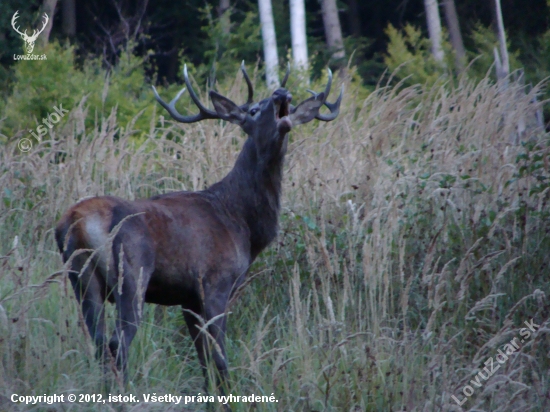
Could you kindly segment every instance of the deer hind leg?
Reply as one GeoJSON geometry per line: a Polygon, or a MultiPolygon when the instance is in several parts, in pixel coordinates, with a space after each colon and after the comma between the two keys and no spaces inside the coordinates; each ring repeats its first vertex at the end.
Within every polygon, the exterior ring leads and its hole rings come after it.
{"type": "MultiPolygon", "coordinates": [[[[105,336],[105,314],[104,310],[106,291],[106,285],[104,279],[93,261],[89,261],[90,253],[83,253],[73,258],[70,266],[68,275],[72,285],[76,298],[80,305],[84,320],[90,335],[97,347],[96,357],[104,362],[108,359],[107,343],[105,336]]],[[[65,264],[70,257],[66,250],[63,255],[65,264]]]]}
{"type": "Polygon", "coordinates": [[[77,245],[77,236],[73,233],[69,233],[71,226],[71,220],[65,220],[56,227],[55,235],[56,241],[64,263],[70,262],[68,275],[78,302],[79,302],[86,326],[97,347],[96,356],[106,362],[108,353],[106,345],[105,332],[105,317],[104,308],[106,292],[106,286],[105,281],[96,265],[96,261],[90,261],[91,253],[79,253],[77,245]]]}
{"type": "Polygon", "coordinates": [[[115,301],[117,312],[116,327],[109,342],[109,349],[116,360],[117,368],[123,372],[125,381],[128,379],[127,372],[128,350],[141,322],[146,290],[154,268],[152,256],[152,246],[140,236],[132,238],[130,234],[120,233],[115,238],[113,244],[113,266],[116,284],[113,285],[112,292],[115,301]]]}

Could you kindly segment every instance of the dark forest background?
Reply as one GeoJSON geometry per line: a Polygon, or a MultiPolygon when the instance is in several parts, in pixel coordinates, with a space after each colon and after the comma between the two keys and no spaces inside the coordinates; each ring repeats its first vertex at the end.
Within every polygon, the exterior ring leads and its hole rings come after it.
{"type": "MultiPolygon", "coordinates": [[[[91,55],[102,56],[105,64],[112,64],[128,39],[136,40],[134,53],[150,56],[149,75],[158,72],[160,78],[172,83],[180,73],[182,57],[195,65],[212,66],[226,55],[240,61],[254,62],[262,57],[262,46],[256,2],[249,0],[231,0],[229,10],[219,10],[219,0],[151,1],[126,1],[93,0],[84,2],[75,2],[75,21],[65,12],[63,0],[58,3],[49,40],[67,41],[75,45],[78,57],[82,60],[91,55]],[[229,35],[219,28],[219,17],[222,12],[230,14],[231,27],[229,35]]],[[[383,57],[387,50],[389,39],[386,30],[389,24],[399,29],[410,23],[426,34],[426,22],[423,2],[419,0],[340,0],[338,4],[347,57],[353,54],[353,63],[357,65],[365,84],[375,84],[386,68],[383,57]]],[[[502,0],[502,11],[511,51],[518,53],[519,60],[532,78],[536,77],[534,65],[538,63],[549,65],[550,54],[541,55],[541,49],[549,50],[550,46],[542,44],[544,35],[550,29],[550,11],[546,0],[502,0]]],[[[4,86],[9,83],[11,69],[14,64],[13,53],[21,53],[21,40],[11,27],[10,20],[15,10],[20,10],[22,27],[32,27],[39,22],[43,5],[41,1],[5,0],[0,6],[0,61],[4,86]]],[[[481,27],[490,28],[495,26],[494,2],[490,0],[464,0],[455,2],[467,50],[475,55],[480,47],[474,35],[481,27]]],[[[306,0],[308,46],[313,68],[313,75],[317,75],[330,59],[326,52],[320,0],[306,0]]],[[[288,1],[273,1],[273,7],[280,60],[284,66],[290,45],[290,38],[288,1]]]]}

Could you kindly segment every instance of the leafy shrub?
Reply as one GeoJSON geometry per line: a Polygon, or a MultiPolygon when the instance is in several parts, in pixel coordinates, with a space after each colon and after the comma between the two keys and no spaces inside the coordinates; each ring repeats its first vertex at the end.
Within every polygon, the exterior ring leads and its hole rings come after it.
{"type": "MultiPolygon", "coordinates": [[[[70,110],[87,95],[88,109],[99,118],[108,117],[111,111],[116,108],[120,122],[125,125],[142,110],[152,110],[153,97],[145,78],[145,60],[132,54],[130,48],[122,52],[118,64],[109,70],[103,68],[99,58],[87,60],[80,69],[75,62],[75,51],[73,46],[63,46],[55,42],[43,49],[37,48],[36,54],[47,54],[47,61],[18,61],[15,65],[13,90],[3,103],[5,120],[0,125],[0,142],[7,140],[26,129],[33,129],[52,111],[54,106],[62,105],[64,109],[70,110]]],[[[146,130],[149,121],[145,115],[138,120],[138,128],[146,130]]],[[[88,126],[95,121],[96,116],[90,116],[86,120],[88,126]]]]}
{"type": "MultiPolygon", "coordinates": [[[[261,54],[262,44],[258,14],[255,9],[242,14],[232,9],[227,10],[222,18],[215,18],[212,13],[212,7],[207,5],[201,12],[208,23],[202,29],[207,38],[203,47],[205,51],[203,62],[195,66],[195,76],[202,78],[209,76],[211,80],[215,78],[223,80],[226,76],[233,77],[235,62],[243,60],[249,64],[256,62],[261,54]]],[[[188,61],[188,56],[183,55],[181,66],[188,61]]]]}
{"type": "Polygon", "coordinates": [[[445,60],[443,66],[435,60],[431,52],[431,44],[429,38],[423,36],[421,30],[409,24],[404,27],[402,32],[390,24],[386,30],[389,40],[387,51],[384,61],[390,72],[394,73],[395,77],[399,80],[404,80],[404,85],[425,84],[434,84],[438,78],[448,73],[448,68],[453,68],[452,52],[449,44],[445,40],[443,43],[445,54],[445,60]]]}
{"type": "MultiPolygon", "coordinates": [[[[388,68],[394,75],[397,80],[403,80],[404,85],[423,84],[433,85],[442,75],[452,80],[453,73],[457,73],[452,47],[444,35],[442,46],[445,56],[443,65],[438,63],[432,55],[430,39],[422,34],[421,30],[409,24],[400,31],[390,24],[386,30],[389,40],[387,51],[384,61],[388,68]]],[[[498,47],[498,40],[493,30],[478,23],[474,28],[468,41],[470,43],[467,53],[467,57],[470,63],[465,74],[470,78],[480,81],[488,75],[494,79],[494,49],[498,47]]],[[[511,73],[523,67],[519,59],[519,51],[513,51],[509,43],[508,48],[511,73]]],[[[550,56],[548,49],[544,54],[544,47],[550,48],[550,34],[547,39],[542,38],[540,44],[540,52],[542,56],[550,56]]],[[[550,66],[548,70],[542,69],[543,73],[550,73],[550,66]]],[[[539,75],[539,81],[543,79],[539,75]]],[[[539,66],[544,67],[545,63],[539,66]]]]}
{"type": "MultiPolygon", "coordinates": [[[[468,72],[468,76],[478,79],[482,79],[488,74],[495,79],[494,64],[494,49],[499,50],[499,43],[495,31],[478,23],[471,32],[470,39],[471,44],[470,51],[467,52],[468,58],[471,62],[470,68],[468,72]]],[[[514,51],[509,41],[507,42],[508,56],[509,54],[510,71],[512,72],[523,67],[519,61],[519,51],[514,51]]]]}

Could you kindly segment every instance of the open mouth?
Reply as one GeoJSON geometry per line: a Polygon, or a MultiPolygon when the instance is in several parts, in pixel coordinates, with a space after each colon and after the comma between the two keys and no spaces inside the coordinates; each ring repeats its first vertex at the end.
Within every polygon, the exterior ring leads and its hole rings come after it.
{"type": "Polygon", "coordinates": [[[280,103],[278,102],[276,103],[275,108],[276,113],[275,113],[277,125],[277,129],[281,137],[283,137],[290,131],[292,127],[292,123],[289,117],[290,106],[291,96],[286,96],[280,103]]]}
{"type": "Polygon", "coordinates": [[[284,89],[278,89],[273,93],[272,100],[274,106],[276,125],[278,131],[280,136],[283,137],[291,130],[292,126],[292,122],[289,116],[291,109],[292,108],[290,104],[292,100],[292,96],[289,92],[284,89]]]}
{"type": "Polygon", "coordinates": [[[275,101],[276,115],[276,119],[279,120],[284,117],[289,115],[289,110],[290,102],[292,98],[291,96],[286,96],[282,99],[276,99],[280,101],[275,101]]]}
{"type": "Polygon", "coordinates": [[[278,121],[289,115],[291,108],[290,104],[292,100],[292,94],[287,91],[287,90],[283,88],[279,88],[273,92],[271,99],[274,106],[276,120],[278,121]]]}

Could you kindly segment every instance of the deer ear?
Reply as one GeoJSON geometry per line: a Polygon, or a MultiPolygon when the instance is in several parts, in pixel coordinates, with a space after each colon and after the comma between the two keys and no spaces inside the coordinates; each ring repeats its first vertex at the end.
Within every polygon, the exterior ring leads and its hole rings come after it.
{"type": "Polygon", "coordinates": [[[314,119],[318,114],[319,110],[323,104],[324,98],[324,93],[320,93],[300,103],[289,116],[293,125],[293,126],[306,123],[314,119]]]}
{"type": "Polygon", "coordinates": [[[236,124],[240,124],[244,121],[246,114],[242,109],[233,102],[225,97],[214,91],[210,91],[210,97],[214,105],[216,111],[219,117],[225,120],[236,124]]]}

